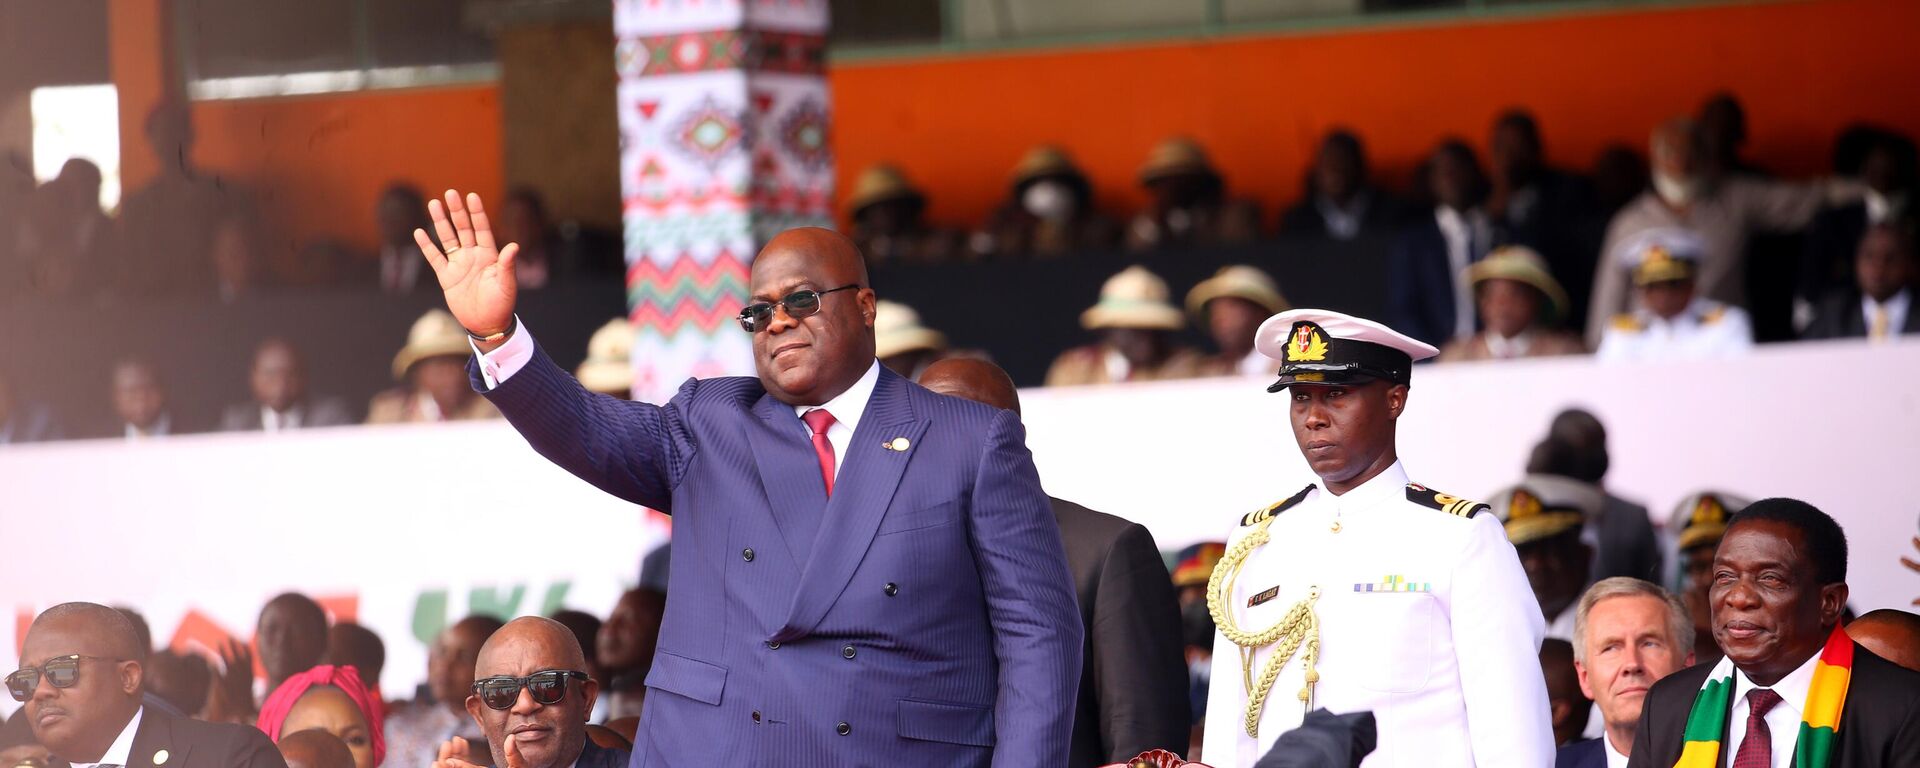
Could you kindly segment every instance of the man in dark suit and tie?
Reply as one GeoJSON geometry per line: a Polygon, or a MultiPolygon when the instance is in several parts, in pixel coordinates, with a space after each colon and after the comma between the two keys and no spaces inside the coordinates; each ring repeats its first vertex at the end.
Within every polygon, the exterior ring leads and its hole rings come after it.
{"type": "MultiPolygon", "coordinates": [[[[1187,752],[1191,716],[1178,601],[1157,546],[1146,527],[1060,499],[1049,498],[1066,547],[1067,560],[1075,582],[1085,638],[1082,669],[1068,767],[1077,768],[1123,763],[1156,748],[1182,755],[1187,752]]],[[[1018,393],[1010,377],[995,364],[979,359],[957,358],[935,362],[922,373],[919,382],[932,391],[1020,413],[1018,393]]]]}
{"type": "Polygon", "coordinates": [[[262,342],[256,349],[249,376],[249,384],[254,400],[229,406],[222,415],[221,431],[256,431],[277,432],[305,428],[349,425],[358,421],[339,398],[308,398],[305,362],[293,344],[285,339],[271,338],[262,342]]]}
{"type": "Polygon", "coordinates": [[[929,392],[882,368],[874,357],[874,298],[860,253],[846,238],[824,229],[796,229],[775,236],[753,261],[750,304],[737,318],[751,338],[757,376],[689,380],[664,407],[594,395],[552,363],[513,314],[515,245],[497,251],[479,197],[451,192],[431,206],[437,239],[415,232],[454,315],[475,339],[474,383],[543,456],[611,494],[674,515],[675,546],[669,595],[634,751],[633,766],[1060,765],[1066,761],[1082,637],[1062,545],[1015,414],[929,392]]]}
{"type": "Polygon", "coordinates": [[[5,678],[9,692],[24,706],[36,740],[50,750],[55,768],[287,768],[284,760],[263,732],[249,727],[178,718],[143,704],[145,649],[133,624],[118,610],[90,603],[65,603],[48,609],[36,618],[27,633],[21,652],[22,668],[5,678]]]}
{"type": "Polygon", "coordinates": [[[1709,598],[1712,633],[1726,655],[1718,664],[1693,666],[1659,681],[1646,693],[1629,768],[1710,768],[1859,768],[1920,765],[1920,674],[1900,668],[1853,642],[1838,625],[1848,597],[1846,540],[1834,519],[1802,501],[1777,498],[1758,501],[1733,516],[1715,554],[1709,598]]]}
{"type": "Polygon", "coordinates": [[[1484,206],[1489,185],[1473,150],[1461,140],[1449,139],[1435,149],[1424,172],[1436,205],[1429,214],[1415,217],[1403,230],[1387,261],[1388,326],[1433,346],[1443,346],[1450,338],[1471,336],[1478,327],[1472,287],[1464,273],[1469,266],[1485,257],[1495,244],[1496,232],[1484,206]]]}
{"type": "Polygon", "coordinates": [[[1907,334],[1920,334],[1920,313],[1913,310],[1913,284],[1917,273],[1915,223],[1909,216],[1869,227],[1860,240],[1854,263],[1854,275],[1857,285],[1853,290],[1837,291],[1824,300],[1803,336],[1810,339],[1864,338],[1875,342],[1886,342],[1907,334]]]}

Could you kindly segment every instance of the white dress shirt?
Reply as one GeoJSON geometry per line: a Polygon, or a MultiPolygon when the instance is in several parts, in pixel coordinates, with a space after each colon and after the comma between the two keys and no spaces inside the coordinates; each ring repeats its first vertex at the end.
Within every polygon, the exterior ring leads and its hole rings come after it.
{"type": "Polygon", "coordinates": [[[291,408],[284,412],[280,412],[265,406],[261,406],[262,424],[262,430],[266,432],[275,432],[298,429],[302,426],[302,409],[298,406],[291,408]]]}
{"type": "Polygon", "coordinates": [[[1545,638],[1564,640],[1573,643],[1574,624],[1577,612],[1576,605],[1567,606],[1560,614],[1548,621],[1545,632],[1545,638]]]}
{"type": "Polygon", "coordinates": [[[515,316],[514,320],[515,330],[499,347],[490,352],[482,353],[470,337],[469,343],[477,358],[483,381],[490,392],[519,370],[531,359],[536,348],[528,328],[515,316]]]}
{"type": "Polygon", "coordinates": [[[1530,349],[1533,336],[1529,330],[1524,330],[1512,337],[1502,336],[1490,329],[1481,336],[1492,356],[1499,359],[1511,359],[1525,357],[1530,349]]]}
{"type": "Polygon", "coordinates": [[[127,724],[98,761],[92,762],[69,761],[73,768],[95,768],[102,765],[128,766],[132,748],[145,707],[140,707],[127,724]]]}
{"type": "MultiPolygon", "coordinates": [[[[1770,687],[1783,699],[1763,716],[1771,735],[1771,765],[1780,768],[1791,765],[1800,723],[1803,717],[1802,709],[1807,698],[1819,653],[1817,652],[1799,667],[1770,687]]],[[[1747,698],[1748,692],[1760,687],[1735,667],[1734,702],[1728,724],[1726,754],[1729,765],[1737,754],[1745,734],[1750,709],[1747,698]]]]}
{"type": "Polygon", "coordinates": [[[1610,736],[1603,735],[1601,739],[1606,757],[1607,768],[1626,768],[1629,762],[1629,755],[1615,748],[1611,741],[1610,736]]]}
{"type": "Polygon", "coordinates": [[[876,358],[861,378],[845,391],[819,406],[793,406],[796,415],[803,417],[808,412],[818,409],[824,409],[834,416],[834,421],[826,431],[835,457],[834,471],[836,479],[844,463],[847,448],[876,386],[880,367],[876,358]]]}
{"type": "Polygon", "coordinates": [[[1131,371],[1130,365],[1126,358],[1118,351],[1112,348],[1103,346],[1102,362],[1109,382],[1124,382],[1129,379],[1131,371]]]}
{"type": "Polygon", "coordinates": [[[1343,241],[1354,239],[1358,236],[1370,203],[1370,195],[1363,190],[1354,195],[1348,205],[1344,207],[1324,196],[1316,196],[1315,202],[1316,208],[1322,217],[1326,230],[1330,238],[1343,241]]]}
{"type": "Polygon", "coordinates": [[[162,413],[149,428],[143,429],[130,423],[123,423],[123,436],[130,441],[135,441],[148,438],[166,436],[170,434],[170,415],[162,413]]]}
{"type": "Polygon", "coordinates": [[[381,289],[390,294],[403,294],[411,292],[420,278],[424,261],[416,249],[387,245],[383,245],[380,252],[381,289]]]}
{"type": "Polygon", "coordinates": [[[1869,297],[1862,295],[1861,308],[1864,324],[1870,338],[1873,332],[1876,310],[1883,310],[1886,316],[1885,337],[1874,341],[1892,341],[1897,339],[1905,325],[1911,303],[1911,290],[1903,289],[1884,302],[1876,302],[1869,297]]]}
{"type": "Polygon", "coordinates": [[[1491,228],[1486,215],[1476,208],[1462,213],[1446,206],[1438,206],[1435,211],[1436,223],[1447,245],[1448,268],[1455,302],[1454,327],[1451,336],[1464,337],[1474,335],[1477,310],[1471,285],[1464,276],[1464,272],[1485,250],[1491,238],[1491,228]]]}
{"type": "MultiPolygon", "coordinates": [[[[877,384],[880,367],[876,358],[862,376],[847,390],[819,406],[793,406],[796,416],[803,416],[808,411],[823,407],[834,416],[834,422],[826,432],[835,454],[835,473],[837,477],[858,424],[877,384]]],[[[529,330],[515,318],[516,329],[501,346],[484,354],[469,340],[476,354],[484,383],[490,391],[520,370],[531,359],[535,346],[529,330]]]]}

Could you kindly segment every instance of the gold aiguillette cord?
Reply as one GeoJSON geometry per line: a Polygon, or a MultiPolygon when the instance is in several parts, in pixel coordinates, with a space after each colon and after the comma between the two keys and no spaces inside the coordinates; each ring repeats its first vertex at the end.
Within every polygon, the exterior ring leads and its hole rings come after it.
{"type": "Polygon", "coordinates": [[[1268,528],[1274,518],[1270,517],[1258,522],[1253,531],[1229,548],[1212,572],[1207,587],[1208,608],[1220,632],[1238,647],[1242,663],[1243,685],[1248,697],[1244,726],[1248,736],[1257,738],[1258,725],[1267,696],[1281,669],[1304,644],[1305,685],[1297,694],[1304,707],[1311,706],[1313,689],[1319,678],[1315,667],[1319,650],[1318,622],[1313,607],[1319,595],[1318,587],[1311,587],[1306,598],[1295,603],[1277,623],[1265,630],[1255,633],[1243,631],[1234,619],[1227,601],[1246,558],[1251,552],[1269,541],[1268,528]],[[1256,650],[1279,642],[1262,670],[1257,683],[1251,672],[1256,650]]]}

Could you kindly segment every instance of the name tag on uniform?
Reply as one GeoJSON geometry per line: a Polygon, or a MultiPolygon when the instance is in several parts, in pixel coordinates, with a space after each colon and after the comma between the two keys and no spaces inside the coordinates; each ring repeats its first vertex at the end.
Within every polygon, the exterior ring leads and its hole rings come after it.
{"type": "Polygon", "coordinates": [[[1279,586],[1275,585],[1249,598],[1248,603],[1249,608],[1257,606],[1261,604],[1273,600],[1278,594],[1279,586]]]}

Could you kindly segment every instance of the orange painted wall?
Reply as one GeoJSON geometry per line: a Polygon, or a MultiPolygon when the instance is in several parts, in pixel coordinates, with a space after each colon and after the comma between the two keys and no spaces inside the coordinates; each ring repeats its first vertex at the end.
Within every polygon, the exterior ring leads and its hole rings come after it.
{"type": "Polygon", "coordinates": [[[1319,136],[1332,125],[1351,125],[1367,140],[1374,165],[1402,185],[1420,156],[1445,134],[1459,134],[1481,147],[1495,114],[1512,104],[1529,106],[1540,120],[1552,162],[1584,170],[1609,141],[1643,146],[1648,130],[1665,116],[1692,111],[1706,94],[1725,87],[1741,96],[1749,112],[1749,156],[1780,173],[1814,173],[1826,168],[1831,138],[1848,122],[1867,119],[1920,135],[1920,101],[1911,91],[1920,74],[1920,3],[1909,0],[1821,0],[1613,12],[1168,44],[841,65],[831,76],[836,148],[843,194],[854,174],[874,161],[894,160],[931,191],[931,217],[953,225],[977,221],[1004,193],[1007,171],[1034,142],[1053,141],[1069,147],[1094,179],[1104,206],[1125,211],[1143,202],[1133,175],[1151,145],[1169,134],[1186,133],[1208,145],[1236,193],[1257,198],[1268,212],[1299,197],[1302,173],[1319,136]]]}
{"type": "Polygon", "coordinates": [[[178,81],[171,35],[167,34],[167,15],[170,9],[164,0],[112,0],[109,4],[108,40],[111,75],[117,92],[119,129],[122,140],[120,179],[123,189],[137,188],[158,174],[162,163],[144,139],[144,124],[156,105],[178,97],[178,81]]]}
{"type": "MultiPolygon", "coordinates": [[[[1236,193],[1259,199],[1269,215],[1299,196],[1301,175],[1319,136],[1331,125],[1349,125],[1364,134],[1376,168],[1391,185],[1402,185],[1420,156],[1445,134],[1461,134],[1479,146],[1494,115],[1510,105],[1528,105],[1541,121],[1552,162],[1585,169],[1604,145],[1617,140],[1640,146],[1649,128],[1668,115],[1692,110],[1709,91],[1732,88],[1746,102],[1751,125],[1749,156],[1779,172],[1809,175],[1825,168],[1831,139],[1844,124],[1865,119],[1920,135],[1920,101],[1910,91],[1920,74],[1920,48],[1909,39],[1920,26],[1920,3],[1909,0],[1790,0],[1771,2],[1597,13],[1027,53],[990,54],[838,65],[830,74],[842,195],[858,170],[875,161],[894,160],[931,191],[933,218],[951,224],[976,223],[1004,193],[1005,173],[1027,147],[1044,140],[1066,144],[1093,175],[1105,207],[1124,212],[1144,201],[1132,179],[1150,145],[1175,132],[1192,135],[1208,145],[1236,193]]],[[[430,191],[452,185],[497,198],[504,186],[498,88],[483,86],[197,103],[198,162],[267,193],[265,215],[293,243],[328,234],[371,249],[374,199],[389,179],[410,179],[430,191]]]]}
{"type": "Polygon", "coordinates": [[[284,242],[302,243],[321,236],[338,238],[369,252],[378,245],[373,213],[379,193],[393,180],[411,181],[431,196],[450,186],[497,200],[504,189],[500,108],[497,87],[485,86],[430,88],[305,97],[195,102],[193,111],[197,137],[195,160],[200,166],[254,189],[274,236],[284,242]]]}

